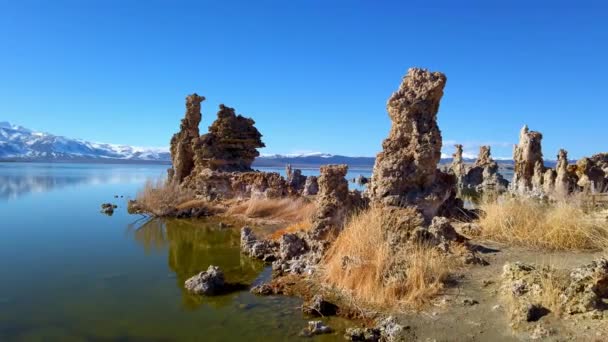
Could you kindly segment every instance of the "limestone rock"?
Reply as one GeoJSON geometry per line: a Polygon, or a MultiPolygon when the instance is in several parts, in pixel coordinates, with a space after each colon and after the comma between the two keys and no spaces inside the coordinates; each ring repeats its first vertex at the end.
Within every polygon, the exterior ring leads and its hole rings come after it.
{"type": "Polygon", "coordinates": [[[256,237],[251,228],[246,226],[241,229],[240,243],[241,251],[245,254],[251,257],[269,262],[275,260],[277,252],[278,246],[271,241],[267,240],[260,240],[256,237]]]}
{"type": "Polygon", "coordinates": [[[577,185],[584,189],[588,190],[599,191],[607,191],[606,186],[608,182],[607,176],[603,169],[599,166],[596,163],[593,159],[589,158],[582,158],[576,162],[576,173],[578,177],[578,181],[577,185]]]}
{"type": "Polygon", "coordinates": [[[570,284],[564,293],[562,297],[565,304],[566,312],[571,314],[588,312],[593,310],[600,309],[603,304],[602,299],[608,299],[608,258],[599,258],[588,264],[575,269],[570,274],[570,284]]]}
{"type": "Polygon", "coordinates": [[[215,295],[221,292],[224,288],[225,284],[224,275],[220,268],[216,266],[211,265],[207,270],[196,275],[186,280],[185,284],[185,288],[190,292],[195,294],[204,295],[215,295]]]}
{"type": "Polygon", "coordinates": [[[201,103],[206,98],[195,93],[186,97],[186,111],[184,119],[181,122],[180,131],[173,136],[170,143],[170,148],[173,167],[169,171],[169,180],[173,180],[180,183],[191,173],[194,167],[194,153],[192,148],[192,144],[199,136],[199,125],[202,117],[201,112],[201,103]]]}
{"type": "Polygon", "coordinates": [[[316,176],[307,176],[302,193],[305,196],[310,196],[315,195],[317,194],[319,190],[318,179],[316,176]]]}
{"type": "Polygon", "coordinates": [[[453,157],[452,162],[450,167],[450,171],[456,176],[457,181],[457,185],[461,188],[465,186],[466,167],[464,163],[462,155],[463,151],[463,146],[459,144],[456,144],[455,147],[456,148],[455,153],[451,156],[453,157]]]}
{"type": "Polygon", "coordinates": [[[464,178],[464,183],[465,187],[474,189],[477,191],[492,191],[503,192],[508,186],[508,181],[506,181],[498,171],[498,165],[491,157],[491,151],[490,146],[481,146],[478,157],[473,167],[466,171],[466,174],[464,178]]]}
{"type": "Polygon", "coordinates": [[[543,189],[543,185],[545,169],[544,163],[541,161],[536,161],[536,162],[534,166],[534,171],[532,179],[532,189],[538,191],[542,190],[543,189]]]}
{"type": "Polygon", "coordinates": [[[291,233],[287,233],[282,235],[279,241],[279,257],[286,260],[295,258],[307,252],[309,249],[308,245],[304,238],[303,238],[297,234],[291,233]]]}
{"type": "Polygon", "coordinates": [[[383,150],[377,155],[371,183],[368,189],[372,202],[385,205],[406,206],[417,206],[429,221],[438,212],[443,203],[452,195],[456,181],[454,177],[442,177],[437,169],[441,154],[442,138],[437,122],[437,114],[446,81],[444,74],[411,67],[398,90],[388,99],[387,108],[392,124],[388,138],[383,141],[383,150]]]}
{"type": "Polygon", "coordinates": [[[313,220],[313,226],[312,231],[318,239],[324,239],[329,233],[336,234],[341,230],[349,210],[349,194],[348,183],[345,177],[348,170],[348,166],[344,164],[340,165],[327,165],[321,166],[320,171],[321,174],[318,180],[319,188],[319,192],[317,195],[317,212],[313,220]]]}
{"type": "Polygon", "coordinates": [[[278,198],[286,196],[289,190],[285,179],[277,173],[259,172],[255,171],[247,172],[228,172],[216,171],[209,169],[205,169],[189,177],[184,181],[184,185],[193,190],[197,197],[208,201],[237,198],[239,199],[260,198],[278,198]]]}
{"type": "Polygon", "coordinates": [[[566,195],[573,191],[575,186],[575,182],[572,178],[572,174],[568,172],[568,162],[567,153],[568,152],[561,148],[557,156],[558,162],[557,162],[555,174],[556,174],[554,185],[555,193],[559,195],[566,195]]]}
{"type": "Polygon", "coordinates": [[[550,193],[555,190],[556,184],[556,178],[557,174],[555,170],[551,169],[547,169],[543,177],[543,189],[545,193],[550,193]]]}
{"type": "Polygon", "coordinates": [[[259,154],[256,148],[261,148],[265,146],[261,139],[262,135],[254,125],[255,121],[250,118],[246,118],[241,115],[236,115],[235,110],[222,104],[219,108],[216,119],[209,128],[209,132],[195,139],[193,143],[194,157],[194,162],[197,169],[200,170],[206,169],[224,171],[250,171],[252,162],[259,154]]]}
{"type": "Polygon", "coordinates": [[[292,193],[301,193],[306,185],[307,177],[302,175],[302,171],[299,169],[293,169],[289,163],[286,167],[286,181],[292,193]]]}
{"type": "Polygon", "coordinates": [[[543,163],[542,150],[541,144],[542,138],[542,134],[538,132],[529,130],[527,126],[524,126],[520,133],[519,142],[514,149],[514,176],[512,185],[514,190],[520,192],[533,191],[533,179],[535,172],[535,167],[537,167],[537,163],[543,163]]]}
{"type": "Polygon", "coordinates": [[[308,324],[307,328],[306,328],[302,331],[300,335],[306,337],[310,337],[315,335],[328,334],[333,332],[332,328],[326,325],[321,321],[309,321],[308,324]]]}

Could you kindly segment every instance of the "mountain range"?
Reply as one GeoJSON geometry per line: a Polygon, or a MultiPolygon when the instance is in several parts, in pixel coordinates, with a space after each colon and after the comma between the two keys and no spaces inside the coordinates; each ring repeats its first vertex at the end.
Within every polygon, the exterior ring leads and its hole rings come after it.
{"type": "Polygon", "coordinates": [[[37,132],[21,126],[11,124],[7,122],[0,122],[0,160],[9,161],[71,161],[114,162],[121,161],[144,162],[170,162],[170,154],[168,148],[145,148],[123,145],[90,142],[78,139],[73,139],[42,132],[37,132]]]}
{"type": "MultiPolygon", "coordinates": [[[[33,130],[6,122],[0,122],[0,161],[78,162],[115,163],[170,163],[170,153],[168,148],[149,148],[124,145],[91,142],[79,139],[74,139],[33,130]]],[[[254,161],[253,167],[284,167],[287,163],[298,168],[315,168],[325,164],[347,164],[352,168],[368,169],[373,167],[375,157],[355,157],[336,155],[325,153],[302,153],[304,154],[272,155],[262,155],[254,161]]],[[[498,160],[502,164],[512,164],[511,160],[498,160]]],[[[452,158],[441,158],[442,163],[449,163],[452,158]]],[[[465,159],[466,162],[473,162],[474,159],[465,159]]]]}

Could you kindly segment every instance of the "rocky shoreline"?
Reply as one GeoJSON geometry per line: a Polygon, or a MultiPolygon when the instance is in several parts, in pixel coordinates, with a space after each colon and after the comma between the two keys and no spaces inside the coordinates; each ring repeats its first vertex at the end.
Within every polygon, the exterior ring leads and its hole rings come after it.
{"type": "MultiPolygon", "coordinates": [[[[273,277],[270,283],[256,286],[250,292],[261,295],[289,294],[304,297],[303,311],[310,316],[340,315],[359,319],[366,327],[347,330],[344,338],[355,341],[394,341],[412,338],[411,328],[391,315],[392,309],[383,310],[345,298],[336,287],[325,283],[324,265],[352,216],[357,213],[375,211],[382,219],[382,238],[393,255],[406,255],[419,245],[459,262],[463,269],[487,266],[487,248],[470,238],[479,227],[472,221],[478,217],[478,212],[465,209],[459,192],[467,189],[488,194],[502,194],[539,198],[549,201],[575,193],[601,192],[608,190],[608,154],[598,154],[569,166],[566,150],[559,150],[556,169],[546,168],[543,163],[541,146],[542,134],[524,127],[514,151],[514,180],[510,183],[498,173],[498,163],[491,158],[490,146],[482,146],[474,165],[465,165],[462,156],[462,145],[456,145],[452,164],[440,171],[442,136],[436,120],[447,77],[441,73],[412,67],[387,102],[391,128],[376,159],[371,180],[361,176],[356,181],[367,186],[365,191],[349,190],[347,178],[348,165],[322,165],[319,177],[302,175],[301,170],[286,166],[286,178],[274,173],[254,171],[251,166],[260,148],[265,146],[253,120],[236,114],[233,108],[222,105],[207,133],[200,135],[201,105],[205,98],[194,93],[186,98],[186,112],[179,131],[171,140],[172,167],[168,171],[168,185],[189,196],[189,205],[175,203],[162,213],[166,216],[185,218],[224,214],[237,203],[265,200],[302,199],[314,204],[315,211],[305,229],[283,232],[278,238],[257,235],[250,227],[242,227],[240,247],[243,254],[272,265],[273,277]]],[[[605,300],[608,296],[608,269],[606,259],[599,258],[591,264],[573,270],[563,289],[559,289],[565,311],[570,315],[592,312],[605,321],[605,300]]],[[[504,267],[502,292],[514,299],[517,324],[537,321],[550,309],[533,300],[549,289],[541,283],[535,266],[508,263],[504,267]]],[[[191,292],[204,295],[220,294],[228,285],[219,269],[210,264],[209,269],[186,281],[185,286],[191,292]]],[[[385,267],[392,277],[407,280],[412,267],[407,260],[397,260],[385,267]]],[[[129,202],[129,213],[155,213],[154,209],[142,199],[129,202]]],[[[331,328],[312,320],[302,333],[306,336],[332,332],[331,328]]],[[[341,261],[343,272],[356,272],[362,261],[345,255],[341,261]]],[[[471,298],[464,304],[471,306],[478,304],[471,298]]],[[[388,273],[379,276],[389,279],[388,273]]]]}

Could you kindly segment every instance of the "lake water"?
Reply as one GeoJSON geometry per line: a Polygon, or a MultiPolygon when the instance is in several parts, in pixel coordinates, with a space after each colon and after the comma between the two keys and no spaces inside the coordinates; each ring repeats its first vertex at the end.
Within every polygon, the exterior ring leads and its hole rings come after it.
{"type": "MultiPolygon", "coordinates": [[[[298,334],[309,319],[300,313],[300,299],[280,296],[256,297],[245,290],[217,297],[200,297],[185,293],[183,286],[185,279],[205,269],[211,264],[218,265],[224,270],[228,281],[256,285],[269,277],[269,270],[261,264],[241,255],[239,251],[239,226],[232,229],[218,229],[218,223],[210,220],[147,220],[138,215],[127,215],[126,204],[148,178],[158,178],[165,174],[166,165],[37,164],[31,163],[0,163],[0,341],[259,341],[283,341],[299,339],[298,334]],[[114,202],[119,206],[113,216],[105,216],[98,211],[102,202],[114,202]]],[[[342,340],[342,331],[348,322],[335,318],[326,322],[340,332],[316,338],[320,341],[342,340]]],[[[365,171],[353,171],[348,177],[356,176],[365,171]]],[[[305,174],[315,173],[308,169],[305,174]]]]}

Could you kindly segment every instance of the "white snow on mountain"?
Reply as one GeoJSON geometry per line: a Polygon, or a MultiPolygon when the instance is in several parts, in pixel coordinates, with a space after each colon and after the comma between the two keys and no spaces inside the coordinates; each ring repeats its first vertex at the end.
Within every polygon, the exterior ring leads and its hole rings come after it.
{"type": "Polygon", "coordinates": [[[72,139],[43,132],[39,132],[6,122],[0,122],[0,159],[51,160],[107,160],[112,159],[138,161],[170,161],[169,148],[150,148],[111,144],[90,142],[78,139],[72,139]]]}

